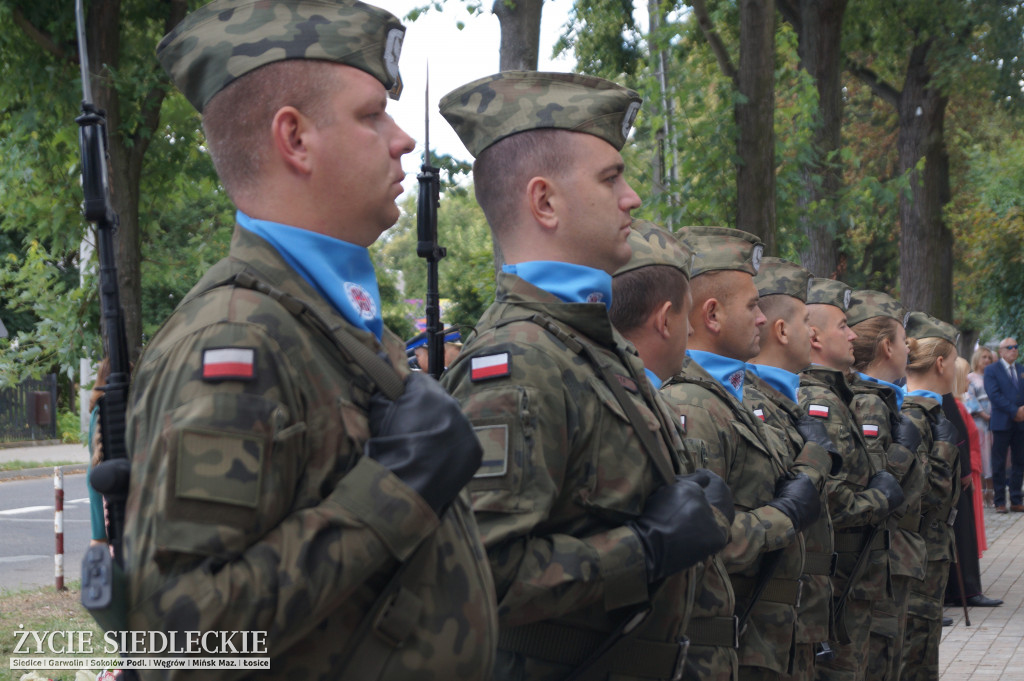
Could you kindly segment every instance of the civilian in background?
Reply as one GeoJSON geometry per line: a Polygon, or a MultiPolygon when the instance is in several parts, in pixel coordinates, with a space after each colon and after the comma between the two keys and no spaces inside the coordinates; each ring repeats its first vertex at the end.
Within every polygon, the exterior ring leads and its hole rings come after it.
{"type": "Polygon", "coordinates": [[[965,406],[970,413],[978,433],[981,467],[982,487],[985,505],[992,505],[993,496],[992,473],[990,456],[992,439],[989,423],[991,412],[991,405],[984,387],[984,369],[996,359],[993,352],[982,345],[971,357],[971,371],[968,375],[968,386],[964,401],[965,406]]]}
{"type": "Polygon", "coordinates": [[[991,459],[995,510],[999,513],[1006,513],[1006,487],[1009,487],[1009,511],[1024,512],[1024,498],[1021,493],[1024,480],[1024,375],[1024,369],[1015,363],[1019,353],[1017,339],[1009,337],[999,342],[999,359],[984,369],[984,387],[991,404],[990,429],[992,433],[991,459]],[[1008,480],[1005,473],[1007,447],[1010,452],[1011,471],[1008,480]]]}

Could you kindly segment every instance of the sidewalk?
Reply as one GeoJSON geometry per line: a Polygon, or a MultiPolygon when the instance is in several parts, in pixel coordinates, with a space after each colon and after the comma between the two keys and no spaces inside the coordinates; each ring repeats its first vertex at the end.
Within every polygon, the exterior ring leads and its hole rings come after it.
{"type": "Polygon", "coordinates": [[[986,596],[1005,600],[1002,606],[994,608],[969,608],[971,627],[964,626],[963,608],[946,608],[943,614],[954,619],[954,626],[944,628],[940,653],[940,681],[1024,681],[1024,513],[997,514],[990,508],[985,508],[985,520],[988,548],[980,562],[982,587],[986,596]]]}
{"type": "Polygon", "coordinates": [[[0,482],[6,479],[29,477],[39,477],[52,474],[52,467],[46,466],[50,462],[72,462],[75,466],[65,466],[65,472],[84,472],[89,461],[89,453],[87,447],[83,444],[50,444],[46,445],[14,447],[0,447],[0,463],[18,460],[38,464],[38,467],[14,471],[0,471],[0,482]]]}

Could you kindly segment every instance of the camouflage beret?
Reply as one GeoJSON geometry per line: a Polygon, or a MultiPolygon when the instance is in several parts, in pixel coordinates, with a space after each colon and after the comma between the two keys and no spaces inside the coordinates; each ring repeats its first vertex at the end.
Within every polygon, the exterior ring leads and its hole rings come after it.
{"type": "Polygon", "coordinates": [[[628,240],[632,248],[632,255],[630,261],[616,272],[615,276],[634,270],[649,266],[660,265],[675,267],[689,278],[693,254],[691,250],[674,235],[658,225],[645,220],[634,220],[628,240]]]}
{"type": "Polygon", "coordinates": [[[348,65],[367,72],[381,82],[394,100],[401,94],[401,80],[398,65],[405,29],[398,19],[387,11],[354,0],[215,0],[189,15],[161,40],[157,48],[158,59],[173,81],[198,111],[202,112],[211,98],[236,79],[264,65],[290,59],[309,59],[330,61],[348,65]]]}
{"type": "Polygon", "coordinates": [[[597,136],[620,150],[624,145],[642,101],[638,93],[601,78],[579,74],[526,71],[505,71],[466,84],[445,95],[439,103],[440,112],[453,128],[474,158],[498,140],[518,133],[538,129],[552,128],[587,133],[597,136]]]}
{"type": "Polygon", "coordinates": [[[808,291],[806,304],[825,304],[837,307],[845,312],[849,309],[852,292],[851,288],[843,282],[825,278],[813,278],[808,291]]]}
{"type": "Polygon", "coordinates": [[[851,298],[850,306],[847,312],[847,324],[852,326],[866,320],[881,316],[889,317],[896,320],[902,324],[905,316],[905,311],[901,303],[884,292],[872,290],[860,290],[853,292],[851,298]]]}
{"type": "Polygon", "coordinates": [[[759,238],[752,234],[734,228],[700,226],[682,227],[677,235],[694,253],[694,261],[691,270],[691,278],[709,272],[723,270],[736,270],[756,275],[759,269],[764,247],[759,238]]]}
{"type": "Polygon", "coordinates": [[[956,346],[959,341],[960,333],[954,326],[920,311],[913,311],[908,314],[905,321],[906,332],[908,337],[918,339],[934,337],[946,340],[956,346]]]}
{"type": "Polygon", "coordinates": [[[813,276],[809,271],[794,263],[780,258],[772,257],[763,257],[759,269],[754,281],[760,296],[777,295],[787,295],[806,302],[809,287],[813,276]]]}

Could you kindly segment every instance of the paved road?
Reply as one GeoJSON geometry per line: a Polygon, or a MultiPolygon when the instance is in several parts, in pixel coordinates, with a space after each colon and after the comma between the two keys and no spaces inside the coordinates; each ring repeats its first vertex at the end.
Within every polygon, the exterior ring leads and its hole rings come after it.
{"type": "MultiPolygon", "coordinates": [[[[54,499],[53,476],[0,482],[0,592],[54,584],[54,499]]],[[[84,474],[65,474],[64,481],[65,496],[64,513],[65,580],[69,581],[79,578],[81,560],[88,545],[90,533],[89,508],[84,474]]]]}

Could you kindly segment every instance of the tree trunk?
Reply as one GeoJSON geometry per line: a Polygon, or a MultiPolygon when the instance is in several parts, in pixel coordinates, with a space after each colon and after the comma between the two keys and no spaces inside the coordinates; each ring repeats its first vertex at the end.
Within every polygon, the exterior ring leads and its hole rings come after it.
{"type": "Polygon", "coordinates": [[[491,10],[498,17],[501,31],[499,67],[501,71],[510,70],[536,70],[538,66],[540,28],[543,0],[495,0],[491,10]]]}
{"type": "Polygon", "coordinates": [[[736,105],[735,110],[738,132],[737,150],[740,161],[737,173],[737,227],[760,237],[765,244],[766,254],[777,255],[775,211],[775,143],[774,130],[775,0],[740,0],[740,53],[737,88],[747,101],[736,105]]]}
{"type": "Polygon", "coordinates": [[[840,263],[840,245],[837,235],[841,229],[837,219],[837,196],[841,181],[841,169],[836,158],[830,158],[839,151],[842,115],[841,58],[840,46],[843,20],[848,0],[797,0],[795,22],[798,32],[798,49],[802,67],[814,78],[819,97],[818,118],[812,141],[812,159],[802,170],[804,190],[797,203],[801,208],[801,226],[809,245],[801,254],[802,265],[817,276],[841,278],[840,263]]]}
{"type": "Polygon", "coordinates": [[[943,206],[950,201],[949,162],[944,143],[944,117],[948,98],[930,87],[931,75],[926,61],[931,41],[927,41],[912,50],[899,103],[898,168],[910,180],[910,192],[901,194],[899,206],[900,233],[900,300],[910,309],[921,310],[946,321],[953,319],[952,260],[953,236],[943,219],[943,206]]]}
{"type": "MultiPolygon", "coordinates": [[[[141,123],[134,131],[123,131],[119,96],[110,79],[110,70],[116,71],[120,63],[121,0],[103,0],[90,3],[87,21],[89,56],[95,105],[106,111],[109,148],[109,178],[113,206],[119,217],[119,226],[115,236],[115,248],[120,300],[123,311],[130,360],[134,363],[141,349],[142,339],[141,288],[141,235],[139,223],[140,184],[144,159],[149,142],[159,123],[159,114],[165,94],[164,87],[156,86],[139,101],[130,104],[140,109],[141,123]]],[[[165,27],[167,32],[183,19],[187,10],[186,0],[173,0],[167,3],[165,27]]],[[[160,69],[154,58],[153,71],[160,69]]]]}

